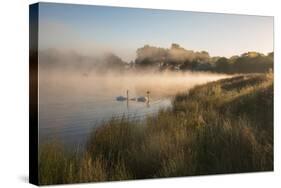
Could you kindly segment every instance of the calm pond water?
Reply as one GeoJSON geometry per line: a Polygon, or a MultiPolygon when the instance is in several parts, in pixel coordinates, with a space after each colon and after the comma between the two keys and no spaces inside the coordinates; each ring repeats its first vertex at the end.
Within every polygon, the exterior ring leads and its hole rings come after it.
{"type": "Polygon", "coordinates": [[[113,118],[120,118],[124,116],[133,119],[143,120],[148,115],[153,115],[157,113],[159,109],[170,107],[173,96],[179,92],[186,92],[196,85],[219,79],[225,77],[225,75],[220,75],[199,73],[163,73],[159,74],[151,73],[140,74],[136,73],[116,74],[95,74],[85,75],[73,72],[54,72],[40,71],[39,76],[39,142],[43,143],[53,138],[57,139],[67,146],[72,146],[83,145],[94,128],[99,126],[104,122],[113,118]],[[129,92],[129,98],[142,96],[146,96],[146,92],[150,90],[150,103],[130,101],[117,101],[115,97],[122,96],[126,97],[127,89],[129,92]]]}

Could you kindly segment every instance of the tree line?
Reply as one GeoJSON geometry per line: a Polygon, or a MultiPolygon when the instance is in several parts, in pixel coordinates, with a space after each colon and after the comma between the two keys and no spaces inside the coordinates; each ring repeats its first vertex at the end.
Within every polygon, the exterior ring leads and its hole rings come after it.
{"type": "Polygon", "coordinates": [[[165,70],[188,71],[207,71],[223,73],[259,73],[268,72],[273,70],[274,52],[268,53],[267,55],[257,52],[247,52],[240,55],[233,56],[229,58],[223,57],[211,57],[208,52],[204,51],[198,52],[193,51],[182,48],[179,44],[172,44],[170,48],[168,49],[146,45],[144,47],[137,49],[137,56],[134,62],[132,62],[136,68],[155,68],[160,70],[165,70]]]}

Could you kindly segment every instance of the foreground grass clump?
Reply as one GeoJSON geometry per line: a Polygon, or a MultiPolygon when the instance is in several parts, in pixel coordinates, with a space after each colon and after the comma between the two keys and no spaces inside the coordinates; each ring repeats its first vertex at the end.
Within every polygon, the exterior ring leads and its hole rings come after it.
{"type": "Polygon", "coordinates": [[[272,75],[259,74],[255,75],[244,75],[218,81],[195,87],[187,93],[178,94],[174,100],[172,108],[159,111],[158,115],[146,118],[145,122],[131,122],[124,118],[120,120],[113,119],[94,131],[88,141],[87,146],[82,153],[74,152],[68,153],[58,144],[47,144],[40,147],[39,166],[40,184],[49,184],[83,182],[96,181],[136,179],[208,174],[267,171],[273,170],[273,80],[272,75]]]}

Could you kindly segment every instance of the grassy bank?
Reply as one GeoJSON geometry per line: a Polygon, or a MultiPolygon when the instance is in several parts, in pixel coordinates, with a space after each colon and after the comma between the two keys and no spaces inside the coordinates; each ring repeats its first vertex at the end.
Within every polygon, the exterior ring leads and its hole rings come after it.
{"type": "Polygon", "coordinates": [[[192,175],[245,172],[273,170],[273,79],[271,74],[256,74],[254,75],[246,75],[218,81],[195,87],[187,93],[182,93],[175,96],[172,108],[160,111],[155,117],[147,117],[144,122],[131,122],[124,118],[120,120],[113,119],[94,131],[88,141],[86,148],[83,153],[75,152],[67,152],[60,144],[53,142],[39,146],[39,176],[40,184],[51,184],[134,179],[168,177],[192,175]]]}

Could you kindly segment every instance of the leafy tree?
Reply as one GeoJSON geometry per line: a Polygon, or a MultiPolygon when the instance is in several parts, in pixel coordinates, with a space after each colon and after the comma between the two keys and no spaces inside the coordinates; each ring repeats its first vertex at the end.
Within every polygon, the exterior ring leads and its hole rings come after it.
{"type": "Polygon", "coordinates": [[[215,70],[218,72],[222,72],[226,73],[230,72],[230,64],[229,59],[228,59],[224,57],[223,57],[219,59],[218,59],[215,64],[215,70]]]}

